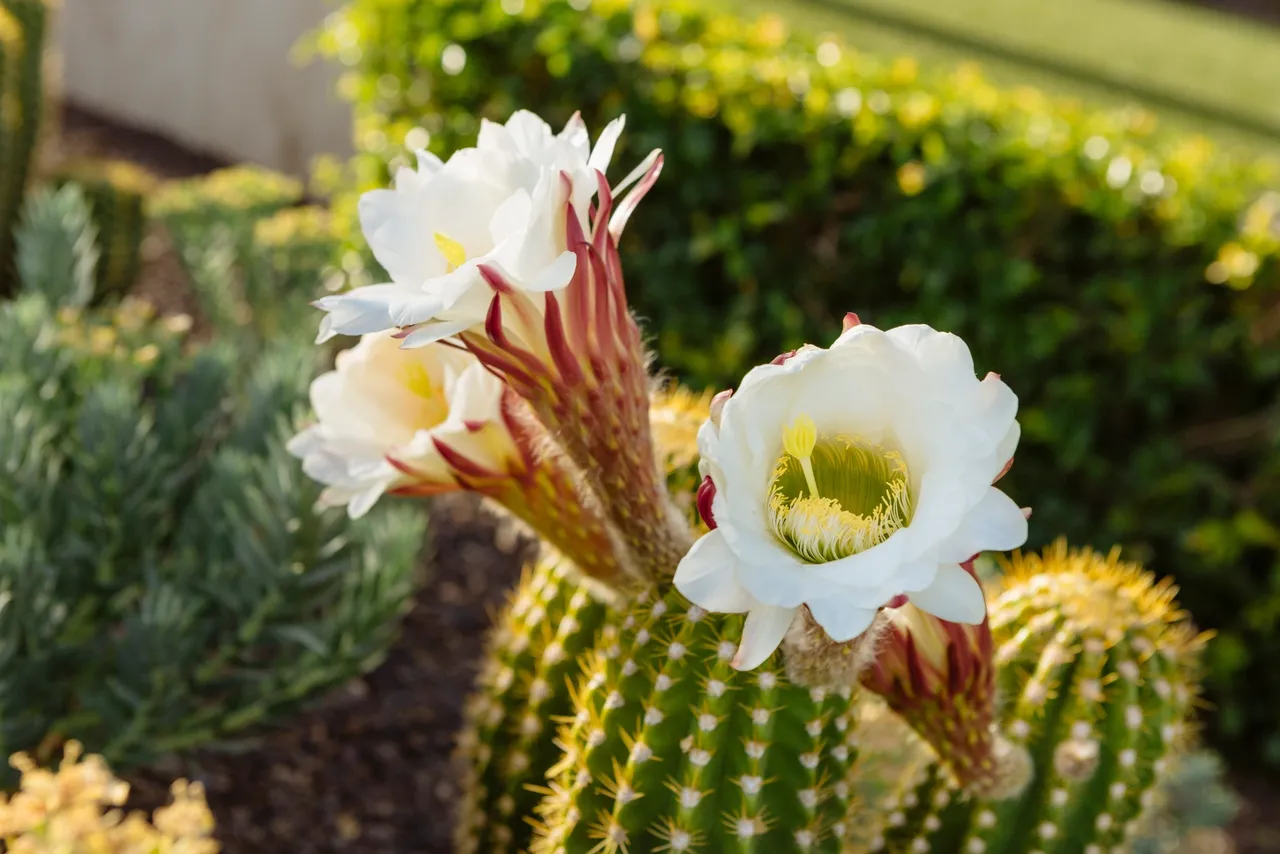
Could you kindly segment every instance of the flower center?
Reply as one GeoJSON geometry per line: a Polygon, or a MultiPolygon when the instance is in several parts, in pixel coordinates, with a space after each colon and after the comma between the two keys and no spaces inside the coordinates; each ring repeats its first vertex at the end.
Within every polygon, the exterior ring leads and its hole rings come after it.
{"type": "Polygon", "coordinates": [[[462,244],[438,232],[432,235],[436,246],[444,258],[448,266],[448,272],[452,272],[463,265],[466,261],[466,252],[462,244]]]}
{"type": "Polygon", "coordinates": [[[769,499],[772,532],[808,563],[822,563],[853,555],[875,546],[909,523],[913,509],[907,465],[899,452],[839,435],[819,438],[813,420],[802,414],[783,434],[784,453],[774,469],[769,499]]]}
{"type": "Polygon", "coordinates": [[[413,360],[405,363],[401,368],[401,384],[416,400],[416,407],[410,404],[402,414],[410,418],[416,429],[431,429],[447,419],[449,412],[449,406],[446,395],[443,390],[437,388],[426,365],[419,361],[413,360]]]}

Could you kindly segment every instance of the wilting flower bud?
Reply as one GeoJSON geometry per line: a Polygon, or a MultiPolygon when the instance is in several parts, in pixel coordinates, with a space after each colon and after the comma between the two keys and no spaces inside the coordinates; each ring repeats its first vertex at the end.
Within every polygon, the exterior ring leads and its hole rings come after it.
{"type": "Polygon", "coordinates": [[[1025,541],[1028,523],[1016,504],[991,484],[1011,458],[1019,437],[1016,396],[994,374],[978,381],[968,348],[958,337],[923,326],[902,326],[885,332],[861,323],[847,317],[846,330],[829,350],[808,345],[751,371],[729,398],[719,398],[699,435],[705,479],[699,493],[699,509],[712,531],[700,539],[678,567],[674,584],[692,602],[710,611],[748,614],[735,667],[752,670],[772,654],[802,609],[838,645],[865,633],[881,608],[904,595],[919,609],[944,619],[978,624],[986,613],[978,582],[959,565],[978,551],[1012,549],[1025,541]]]}
{"type": "Polygon", "coordinates": [[[318,422],[292,438],[287,449],[302,460],[305,473],[328,486],[320,499],[325,506],[346,506],[353,519],[366,513],[384,493],[425,496],[466,489],[490,497],[537,530],[589,574],[610,578],[618,570],[613,543],[602,521],[594,515],[574,487],[575,478],[564,460],[555,455],[523,401],[466,351],[442,344],[406,350],[387,331],[364,336],[356,347],[338,354],[335,370],[321,375],[312,383],[311,400],[318,422]]]}

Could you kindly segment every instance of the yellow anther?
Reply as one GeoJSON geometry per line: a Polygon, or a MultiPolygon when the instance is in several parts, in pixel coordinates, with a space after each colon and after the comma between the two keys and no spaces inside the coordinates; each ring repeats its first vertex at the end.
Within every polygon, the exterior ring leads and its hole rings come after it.
{"type": "Polygon", "coordinates": [[[466,263],[466,252],[462,244],[438,232],[433,235],[434,242],[446,261],[451,272],[466,263]]]}
{"type": "Polygon", "coordinates": [[[800,414],[790,426],[783,429],[783,442],[785,452],[799,461],[812,497],[817,499],[819,495],[811,459],[817,439],[816,425],[807,414],[800,414]]]}

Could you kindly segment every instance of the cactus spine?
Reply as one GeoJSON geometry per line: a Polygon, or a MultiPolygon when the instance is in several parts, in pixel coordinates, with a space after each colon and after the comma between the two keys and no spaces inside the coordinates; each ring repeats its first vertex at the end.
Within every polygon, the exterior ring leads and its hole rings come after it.
{"type": "Polygon", "coordinates": [[[547,795],[538,808],[540,821],[531,851],[537,854],[644,854],[661,851],[768,852],[839,852],[845,834],[849,795],[846,777],[854,752],[850,743],[852,691],[828,692],[789,684],[776,656],[758,670],[743,674],[730,667],[743,621],[740,616],[709,615],[672,592],[640,601],[606,624],[573,695],[575,714],[561,729],[562,759],[551,771],[547,795]]]}
{"type": "Polygon", "coordinates": [[[16,277],[13,269],[14,231],[23,203],[39,132],[43,100],[42,94],[44,54],[43,47],[49,10],[44,0],[0,0],[0,295],[11,294],[16,288],[16,277]]]}
{"type": "Polygon", "coordinates": [[[554,739],[554,720],[571,712],[567,681],[580,670],[578,657],[591,647],[605,614],[605,607],[582,582],[569,561],[549,553],[526,573],[489,639],[486,661],[466,710],[466,724],[459,741],[459,754],[464,770],[464,796],[455,839],[459,854],[497,854],[526,850],[533,831],[522,818],[532,815],[540,796],[530,788],[544,783],[547,769],[560,758],[554,739]]]}
{"type": "Polygon", "coordinates": [[[1018,556],[1007,564],[1007,582],[990,607],[999,695],[1003,700],[999,726],[1009,740],[1028,749],[1035,770],[1025,788],[1003,799],[969,797],[937,763],[928,763],[873,817],[880,822],[880,834],[869,845],[871,851],[1000,854],[1035,851],[1045,854],[1094,854],[1114,849],[1141,831],[1146,812],[1172,760],[1184,749],[1198,671],[1198,650],[1203,642],[1172,603],[1176,590],[1131,564],[1087,550],[1070,550],[1061,541],[1040,555],[1018,556]]]}

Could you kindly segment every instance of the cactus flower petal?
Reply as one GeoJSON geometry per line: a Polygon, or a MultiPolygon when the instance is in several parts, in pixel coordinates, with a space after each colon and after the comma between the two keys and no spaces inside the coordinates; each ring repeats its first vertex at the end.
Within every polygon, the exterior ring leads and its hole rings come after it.
{"type": "Polygon", "coordinates": [[[979,380],[967,347],[960,338],[919,325],[885,331],[856,322],[827,350],[809,345],[749,372],[732,396],[717,398],[716,414],[698,434],[707,481],[703,494],[716,523],[715,546],[694,549],[676,573],[675,584],[692,602],[715,612],[727,600],[740,607],[739,586],[764,607],[791,609],[804,605],[833,642],[846,642],[869,628],[878,610],[905,594],[916,606],[946,620],[978,625],[986,617],[981,588],[958,564],[981,551],[1014,549],[1027,539],[1026,519],[1014,502],[991,484],[1008,465],[1018,438],[1016,395],[993,373],[979,380]],[[714,553],[720,565],[714,586],[701,563],[714,553]]]}
{"type": "Polygon", "coordinates": [[[473,468],[499,475],[520,464],[521,453],[501,423],[499,405],[503,385],[466,351],[440,346],[404,352],[388,332],[365,335],[357,346],[339,354],[335,369],[318,377],[311,386],[311,401],[319,421],[290,440],[288,451],[301,458],[307,475],[328,485],[322,503],[347,506],[352,518],[364,515],[383,493],[406,487],[435,486],[438,492],[459,487],[450,463],[439,451],[439,442],[465,455],[473,468]]]}
{"type": "Polygon", "coordinates": [[[739,647],[732,663],[733,667],[741,671],[753,670],[765,662],[775,651],[790,627],[798,609],[762,605],[754,608],[748,614],[739,647]]]}
{"type": "Polygon", "coordinates": [[[982,590],[977,580],[959,564],[940,566],[932,584],[923,590],[913,592],[908,595],[910,602],[917,608],[945,621],[974,625],[981,623],[985,616],[986,608],[982,590]]]}
{"type": "Polygon", "coordinates": [[[681,563],[675,580],[683,594],[692,601],[700,602],[703,608],[721,613],[744,613],[759,605],[759,601],[740,583],[732,569],[734,561],[733,554],[723,536],[713,533],[698,540],[681,563]]]}
{"type": "Polygon", "coordinates": [[[972,521],[949,542],[946,557],[953,559],[958,563],[966,561],[982,551],[1008,551],[1019,547],[1026,541],[1028,534],[1028,520],[1022,509],[1007,494],[992,486],[974,509],[972,521]]]}
{"type": "Polygon", "coordinates": [[[621,120],[609,125],[592,151],[585,126],[577,116],[558,134],[533,113],[518,111],[503,125],[483,121],[476,147],[458,150],[446,162],[420,155],[416,169],[400,168],[392,188],[372,191],[361,198],[359,209],[362,230],[377,260],[391,274],[392,283],[361,288],[316,302],[328,315],[322,323],[322,339],[337,334],[359,335],[394,327],[405,329],[428,323],[431,331],[406,337],[405,347],[421,346],[439,338],[445,329],[482,329],[495,293],[483,269],[485,265],[502,271],[504,281],[529,294],[540,308],[543,294],[563,290],[573,279],[579,259],[564,221],[566,206],[572,211],[580,234],[592,231],[588,214],[622,128],[621,120]]]}

